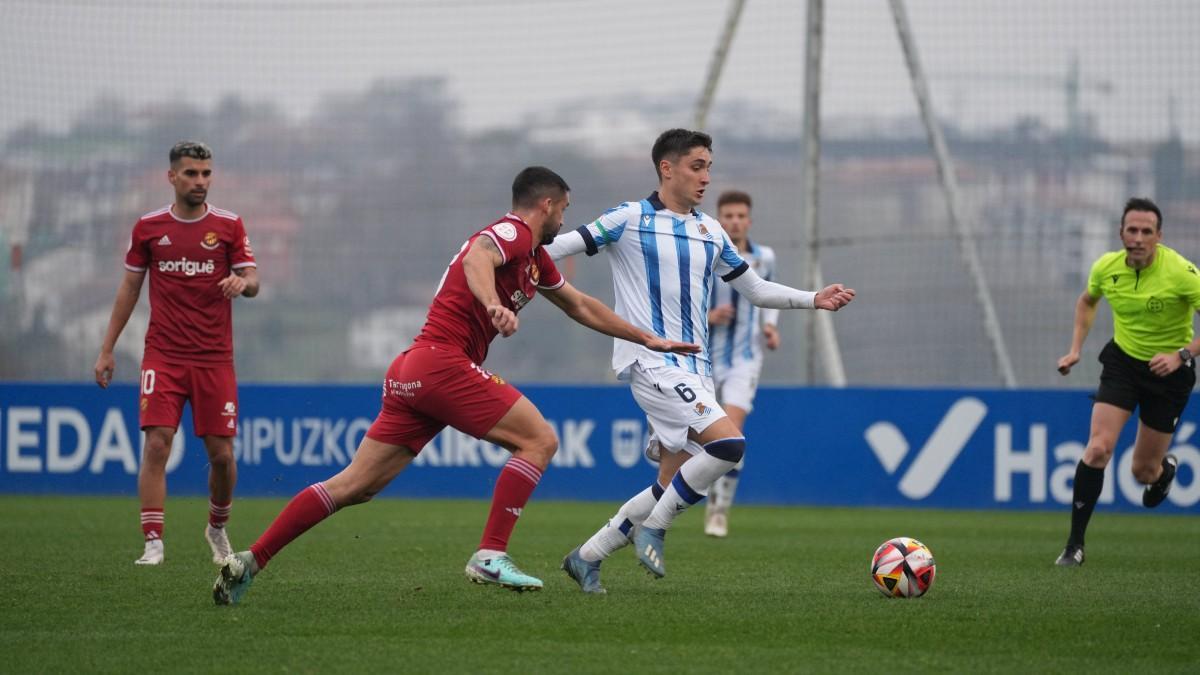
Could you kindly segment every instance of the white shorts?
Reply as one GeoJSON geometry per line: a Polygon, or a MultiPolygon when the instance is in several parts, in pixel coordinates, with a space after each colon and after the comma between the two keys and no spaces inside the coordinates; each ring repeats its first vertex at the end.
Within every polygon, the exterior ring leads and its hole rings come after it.
{"type": "Polygon", "coordinates": [[[647,417],[651,430],[651,444],[658,443],[667,451],[676,452],[685,449],[695,454],[692,446],[701,451],[701,447],[694,442],[688,442],[688,431],[693,430],[698,434],[726,415],[718,403],[711,378],[667,366],[648,368],[635,363],[631,370],[631,390],[635,399],[647,417]]]}
{"type": "Polygon", "coordinates": [[[716,390],[719,401],[724,405],[731,405],[740,408],[748,413],[752,411],[762,365],[762,361],[746,361],[738,363],[731,367],[722,371],[716,379],[716,390]]]}

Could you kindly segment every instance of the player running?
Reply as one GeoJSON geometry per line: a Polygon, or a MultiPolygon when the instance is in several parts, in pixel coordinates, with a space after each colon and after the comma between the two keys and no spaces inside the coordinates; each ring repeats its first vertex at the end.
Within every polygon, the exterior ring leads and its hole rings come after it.
{"type": "Polygon", "coordinates": [[[139,425],[146,435],[138,479],[144,549],[137,565],[158,565],[164,561],[163,529],[166,492],[166,466],[185,400],[192,404],[194,434],[202,438],[209,458],[210,509],[206,537],[216,564],[232,552],[226,531],[237,474],[232,441],[237,432],[238,402],[232,339],[232,300],[238,296],[253,297],[260,291],[257,267],[242,219],[237,214],[208,205],[207,196],[212,180],[212,151],[203,143],[180,142],[170,150],[167,177],[175,192],[175,203],[144,215],[135,225],[125,260],[126,272],[120,284],[94,372],[97,384],[106,389],[115,371],[114,346],[135,308],[147,271],[150,278],[150,315],[140,376],[139,425]]]}
{"type": "Polygon", "coordinates": [[[510,536],[525,505],[559,445],[554,432],[534,405],[509,383],[481,367],[495,335],[512,336],[518,329],[517,314],[539,291],[575,321],[610,336],[633,342],[650,351],[685,355],[701,351],[698,345],[666,340],[628,324],[600,302],[567,284],[543,248],[561,229],[563,213],[569,204],[569,187],[561,177],[545,167],[527,167],[512,182],[512,212],[471,236],[452,260],[433,299],[423,329],[410,348],[396,358],[385,375],[381,410],[348,466],[329,480],[311,486],[297,494],[249,550],[228,556],[212,590],[216,604],[238,603],[255,577],[288,543],[341,508],[366,502],[387,486],[446,425],[507,448],[513,454],[497,478],[489,516],[477,551],[469,559],[465,572],[472,581],[519,590],[540,590],[544,582],[519,570],[507,553],[510,536]]]}
{"type": "Polygon", "coordinates": [[[1195,384],[1194,355],[1200,352],[1200,339],[1194,339],[1193,314],[1200,309],[1200,276],[1195,265],[1162,243],[1162,214],[1150,199],[1132,198],[1125,205],[1119,232],[1124,249],[1104,254],[1091,267],[1087,287],[1077,300],[1070,351],[1058,360],[1058,371],[1065,376],[1080,359],[1080,352],[1092,325],[1101,296],[1107,298],[1112,311],[1115,337],[1099,353],[1103,367],[1092,411],[1089,440],[1074,477],[1070,533],[1065,548],[1056,561],[1057,566],[1072,567],[1083,565],[1085,530],[1103,489],[1105,469],[1112,457],[1118,437],[1135,408],[1139,409],[1139,420],[1131,467],[1134,477],[1145,486],[1143,506],[1155,508],[1167,497],[1176,473],[1177,459],[1168,451],[1175,428],[1195,384]]]}
{"type": "Polygon", "coordinates": [[[703,352],[684,356],[652,353],[628,342],[614,342],[613,367],[619,378],[628,382],[653,431],[649,450],[662,454],[658,481],[626,502],[607,525],[565,557],[562,568],[587,592],[605,592],[599,581],[599,563],[632,539],[639,562],[656,577],[665,575],[663,549],[665,533],[677,515],[704,497],[710,485],[739,463],[744,453],[745,439],[717,402],[712,381],[712,367],[707,345],[709,294],[718,276],[757,307],[837,310],[854,299],[854,291],[836,283],[816,292],[798,290],[762,279],[738,253],[718,221],[696,210],[710,181],[711,137],[701,132],[673,128],[658,136],[651,153],[659,180],[659,189],[641,201],[621,203],[591,223],[558,237],[548,249],[554,259],[587,251],[588,256],[608,252],[616,295],[615,311],[635,325],[664,339],[698,340],[707,347],[703,352]]]}

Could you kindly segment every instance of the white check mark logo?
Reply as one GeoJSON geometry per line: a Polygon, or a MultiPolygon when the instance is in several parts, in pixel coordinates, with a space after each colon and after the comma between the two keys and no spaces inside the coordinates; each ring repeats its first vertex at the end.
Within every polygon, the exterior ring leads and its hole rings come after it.
{"type": "MultiPolygon", "coordinates": [[[[987,414],[987,407],[976,398],[966,397],[954,403],[930,436],[900,480],[898,487],[901,494],[911,499],[922,499],[932,493],[987,414]]],[[[876,422],[867,429],[864,435],[868,444],[884,468],[891,474],[895,472],[909,451],[909,444],[896,426],[889,422],[876,422]]]]}

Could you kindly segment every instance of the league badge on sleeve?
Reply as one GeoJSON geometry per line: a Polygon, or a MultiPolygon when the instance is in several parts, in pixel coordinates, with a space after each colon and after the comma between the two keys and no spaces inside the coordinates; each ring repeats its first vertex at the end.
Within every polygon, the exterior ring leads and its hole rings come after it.
{"type": "Polygon", "coordinates": [[[492,227],[493,232],[505,241],[511,242],[515,240],[517,236],[517,230],[513,224],[506,222],[500,222],[492,227]]]}

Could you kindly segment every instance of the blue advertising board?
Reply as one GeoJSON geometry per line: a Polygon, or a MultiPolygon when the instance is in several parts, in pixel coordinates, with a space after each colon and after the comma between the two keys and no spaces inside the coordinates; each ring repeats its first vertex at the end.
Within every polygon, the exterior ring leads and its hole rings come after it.
{"type": "MultiPolygon", "coordinates": [[[[1084,391],[762,388],[747,426],[747,463],[739,493],[741,503],[896,506],[987,509],[1064,509],[1070,501],[1074,469],[1087,441],[1091,402],[1084,391]]],[[[0,493],[135,494],[141,439],[137,424],[137,391],[134,386],[52,385],[0,383],[0,493]]],[[[235,451],[239,464],[238,496],[289,496],[308,485],[333,475],[348,463],[378,409],[380,393],[377,386],[302,386],[242,385],[235,451]]],[[[557,430],[561,445],[535,496],[540,499],[622,500],[652,481],[656,470],[642,457],[646,423],[625,386],[530,386],[521,388],[557,430]]],[[[488,498],[507,451],[449,428],[433,440],[383,495],[411,497],[488,498]]],[[[1181,462],[1177,482],[1161,511],[1197,512],[1200,499],[1200,452],[1191,440],[1200,422],[1200,411],[1190,409],[1181,421],[1172,449],[1181,462]]],[[[203,443],[191,434],[190,411],[186,410],[168,468],[170,494],[206,494],[207,464],[203,443]]],[[[1101,509],[1140,511],[1141,488],[1130,471],[1135,424],[1130,423],[1121,439],[1106,476],[1101,509]]]]}

